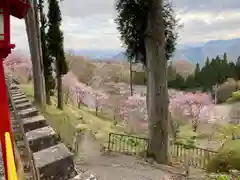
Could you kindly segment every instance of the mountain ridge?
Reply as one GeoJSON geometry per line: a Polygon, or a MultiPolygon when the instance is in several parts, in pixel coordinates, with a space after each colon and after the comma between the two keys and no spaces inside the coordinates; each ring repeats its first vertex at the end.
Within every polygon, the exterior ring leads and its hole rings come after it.
{"type": "MultiPolygon", "coordinates": [[[[239,50],[240,48],[240,38],[234,38],[236,39],[222,40],[213,40],[203,43],[195,44],[191,46],[192,45],[181,45],[181,47],[176,49],[173,56],[171,60],[173,61],[184,60],[188,61],[194,64],[198,63],[201,65],[203,65],[207,57],[211,59],[216,57],[217,55],[221,56],[226,52],[228,55],[228,59],[231,61],[235,61],[240,54],[239,50]]],[[[126,61],[128,60],[126,55],[124,54],[124,50],[89,50],[91,51],[83,50],[79,50],[81,51],[77,51],[76,55],[77,54],[85,55],[92,59],[104,60],[121,61],[126,61]]]]}

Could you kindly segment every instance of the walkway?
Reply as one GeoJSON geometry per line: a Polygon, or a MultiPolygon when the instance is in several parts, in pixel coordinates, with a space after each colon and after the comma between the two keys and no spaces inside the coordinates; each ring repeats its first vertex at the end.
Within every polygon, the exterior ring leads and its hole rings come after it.
{"type": "Polygon", "coordinates": [[[119,154],[113,154],[109,155],[103,156],[95,158],[96,157],[91,160],[86,160],[86,162],[76,162],[76,168],[87,169],[91,170],[91,172],[94,172],[99,179],[100,180],[155,180],[170,180],[171,174],[166,171],[161,170],[154,167],[149,164],[148,164],[142,160],[135,158],[137,157],[123,155],[119,154]]]}

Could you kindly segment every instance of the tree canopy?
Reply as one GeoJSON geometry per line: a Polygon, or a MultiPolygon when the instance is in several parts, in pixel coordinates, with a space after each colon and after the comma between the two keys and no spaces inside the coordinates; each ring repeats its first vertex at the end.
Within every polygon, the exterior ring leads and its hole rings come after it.
{"type": "Polygon", "coordinates": [[[178,74],[175,79],[173,79],[169,80],[168,84],[170,88],[181,89],[181,90],[188,89],[195,89],[208,90],[208,91],[212,90],[213,86],[217,84],[221,84],[225,82],[229,78],[235,79],[236,80],[240,80],[240,76],[239,72],[240,62],[239,57],[236,62],[232,61],[228,61],[227,55],[225,52],[222,57],[218,55],[210,61],[208,57],[207,58],[204,65],[200,68],[199,64],[196,64],[196,67],[194,73],[185,79],[178,74]]]}
{"type": "MultiPolygon", "coordinates": [[[[116,4],[116,9],[118,14],[115,20],[117,24],[117,28],[121,34],[120,38],[126,48],[126,54],[129,60],[135,57],[145,65],[146,65],[146,56],[145,39],[148,35],[147,32],[148,24],[148,20],[147,22],[149,8],[151,5],[149,1],[143,0],[118,0],[116,4]]],[[[164,21],[165,27],[164,31],[166,40],[165,54],[167,61],[171,58],[176,46],[176,42],[178,35],[177,29],[180,27],[177,20],[171,3],[165,4],[163,9],[164,15],[164,21]]]]}
{"type": "Polygon", "coordinates": [[[59,1],[57,0],[49,0],[48,3],[49,3],[48,20],[48,31],[47,35],[48,41],[48,49],[51,56],[51,57],[55,58],[56,63],[56,67],[59,75],[67,74],[68,68],[65,58],[63,43],[63,34],[60,28],[62,18],[61,17],[61,11],[59,5],[59,1]]]}

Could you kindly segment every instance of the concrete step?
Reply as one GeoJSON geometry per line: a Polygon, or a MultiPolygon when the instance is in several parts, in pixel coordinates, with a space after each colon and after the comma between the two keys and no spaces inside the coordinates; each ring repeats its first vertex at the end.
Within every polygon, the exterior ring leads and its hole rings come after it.
{"type": "Polygon", "coordinates": [[[30,148],[32,151],[33,152],[41,151],[42,150],[58,144],[58,140],[57,135],[53,129],[53,128],[49,126],[45,126],[47,127],[44,127],[30,131],[26,133],[26,137],[28,141],[30,148]]]}
{"type": "Polygon", "coordinates": [[[20,96],[25,95],[23,92],[20,91],[18,92],[13,93],[15,92],[11,92],[12,97],[20,96]]]}
{"type": "Polygon", "coordinates": [[[18,113],[18,114],[21,119],[26,118],[27,118],[39,115],[39,111],[35,108],[33,107],[31,107],[23,110],[19,110],[18,113]]]}
{"type": "Polygon", "coordinates": [[[26,103],[16,104],[15,105],[16,109],[18,110],[22,110],[32,107],[32,104],[29,102],[24,102],[26,103]]]}
{"type": "Polygon", "coordinates": [[[16,85],[11,85],[10,90],[20,90],[18,86],[16,85]]]}
{"type": "Polygon", "coordinates": [[[13,94],[24,93],[19,89],[12,89],[10,92],[13,94]]]}
{"type": "Polygon", "coordinates": [[[29,102],[29,100],[25,98],[20,99],[14,100],[15,105],[24,103],[29,102]]]}
{"type": "Polygon", "coordinates": [[[61,143],[56,145],[35,153],[33,153],[35,163],[39,173],[42,180],[67,180],[72,178],[76,176],[77,174],[76,170],[75,170],[73,161],[72,157],[73,155],[67,148],[64,144],[61,143]]]}
{"type": "Polygon", "coordinates": [[[21,99],[27,99],[26,95],[19,95],[17,96],[12,96],[13,101],[15,101],[21,99]]]}
{"type": "Polygon", "coordinates": [[[22,119],[24,128],[24,131],[27,132],[40,128],[47,126],[47,124],[45,118],[41,115],[36,115],[38,116],[34,116],[22,119]]]}

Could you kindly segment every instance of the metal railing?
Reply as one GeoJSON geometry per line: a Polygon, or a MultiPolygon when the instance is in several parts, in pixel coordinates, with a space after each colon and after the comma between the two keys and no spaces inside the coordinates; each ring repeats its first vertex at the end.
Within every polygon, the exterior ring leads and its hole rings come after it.
{"type": "MultiPolygon", "coordinates": [[[[200,148],[194,146],[190,146],[182,143],[174,142],[170,142],[170,154],[173,161],[179,163],[188,164],[189,166],[193,166],[197,168],[205,169],[207,165],[210,160],[217,152],[206,149],[200,148]]],[[[145,138],[123,134],[110,133],[109,135],[108,146],[108,150],[109,152],[113,152],[122,153],[130,155],[136,155],[147,156],[148,147],[149,141],[147,138],[145,138]]]]}
{"type": "Polygon", "coordinates": [[[108,151],[113,152],[117,152],[132,155],[137,155],[143,153],[145,154],[147,152],[148,144],[148,139],[140,137],[135,136],[131,136],[123,134],[110,133],[109,135],[108,146],[108,151]]]}

